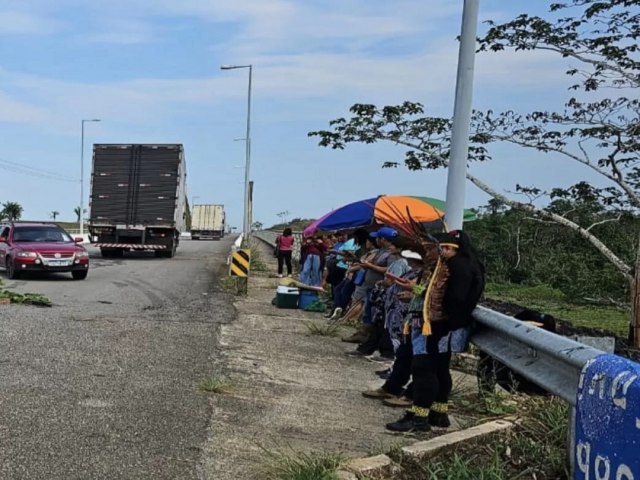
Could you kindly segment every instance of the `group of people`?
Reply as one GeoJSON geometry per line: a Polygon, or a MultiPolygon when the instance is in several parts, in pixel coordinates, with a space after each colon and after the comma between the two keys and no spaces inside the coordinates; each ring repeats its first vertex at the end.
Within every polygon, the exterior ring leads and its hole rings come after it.
{"type": "MultiPolygon", "coordinates": [[[[392,226],[384,226],[373,231],[358,229],[347,234],[341,232],[325,237],[315,236],[304,239],[301,248],[300,282],[331,287],[332,305],[326,316],[332,320],[360,320],[358,332],[343,341],[358,343],[357,348],[347,354],[354,357],[371,357],[377,351],[381,359],[393,361],[392,368],[375,372],[386,381],[380,388],[364,392],[364,396],[381,400],[387,405],[407,408],[406,413],[397,421],[385,425],[388,430],[401,432],[430,430],[432,426],[444,428],[449,427],[448,402],[452,386],[450,367],[451,353],[466,351],[472,322],[472,313],[484,289],[484,269],[464,231],[401,234],[392,226]]],[[[279,274],[282,275],[288,254],[279,254],[279,274]]],[[[278,241],[280,246],[287,243],[281,240],[291,234],[285,230],[278,241]]]]}

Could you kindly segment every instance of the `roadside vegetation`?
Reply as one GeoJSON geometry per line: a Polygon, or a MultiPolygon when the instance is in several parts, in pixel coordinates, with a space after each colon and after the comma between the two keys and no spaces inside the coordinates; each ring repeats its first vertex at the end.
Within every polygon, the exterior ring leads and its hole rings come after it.
{"type": "Polygon", "coordinates": [[[198,384],[199,390],[209,393],[222,394],[228,394],[232,392],[234,387],[233,382],[226,376],[218,372],[214,372],[210,377],[204,380],[198,384]]]}
{"type": "MultiPolygon", "coordinates": [[[[465,480],[568,479],[566,451],[568,407],[561,399],[550,397],[536,397],[499,395],[476,403],[468,412],[478,414],[478,424],[508,415],[517,421],[516,426],[506,433],[496,434],[443,450],[433,458],[416,461],[403,454],[401,448],[393,448],[389,451],[378,451],[374,453],[385,453],[396,463],[392,474],[361,476],[358,480],[465,480]]],[[[337,480],[336,471],[349,462],[345,456],[334,452],[304,452],[289,448],[263,449],[266,477],[271,480],[337,480]]]]}

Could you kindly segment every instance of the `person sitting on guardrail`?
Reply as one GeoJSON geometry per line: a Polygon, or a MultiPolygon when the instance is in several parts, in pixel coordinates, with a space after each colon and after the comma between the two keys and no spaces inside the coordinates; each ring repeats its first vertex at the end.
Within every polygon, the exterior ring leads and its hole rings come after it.
{"type": "Polygon", "coordinates": [[[386,425],[387,429],[401,432],[430,430],[432,426],[445,428],[451,426],[448,414],[448,401],[452,386],[452,379],[450,369],[451,354],[466,351],[468,343],[472,321],[472,313],[478,302],[484,289],[484,268],[478,259],[466,233],[458,231],[430,235],[423,245],[427,257],[437,256],[436,264],[429,276],[416,286],[411,294],[422,300],[422,313],[412,316],[410,327],[404,331],[411,334],[413,353],[412,366],[413,388],[413,404],[402,418],[386,425]]]}

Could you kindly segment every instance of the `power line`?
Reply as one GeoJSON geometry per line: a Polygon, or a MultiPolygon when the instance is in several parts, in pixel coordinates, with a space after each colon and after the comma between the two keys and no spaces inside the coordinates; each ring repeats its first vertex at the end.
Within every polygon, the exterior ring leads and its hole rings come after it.
{"type": "Polygon", "coordinates": [[[80,181],[78,180],[63,176],[56,173],[41,169],[20,164],[16,162],[0,159],[0,169],[14,172],[19,174],[59,181],[71,182],[75,183],[80,181]]]}

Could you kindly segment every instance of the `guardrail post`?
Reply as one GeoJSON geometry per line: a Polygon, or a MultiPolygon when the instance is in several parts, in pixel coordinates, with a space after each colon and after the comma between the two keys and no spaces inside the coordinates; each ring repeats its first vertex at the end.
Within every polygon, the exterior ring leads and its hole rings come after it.
{"type": "Polygon", "coordinates": [[[577,480],[590,480],[595,479],[610,480],[639,480],[640,474],[640,364],[614,355],[603,354],[587,362],[581,373],[577,395],[576,410],[576,428],[574,440],[575,445],[573,454],[575,465],[573,478],[577,480]]]}

